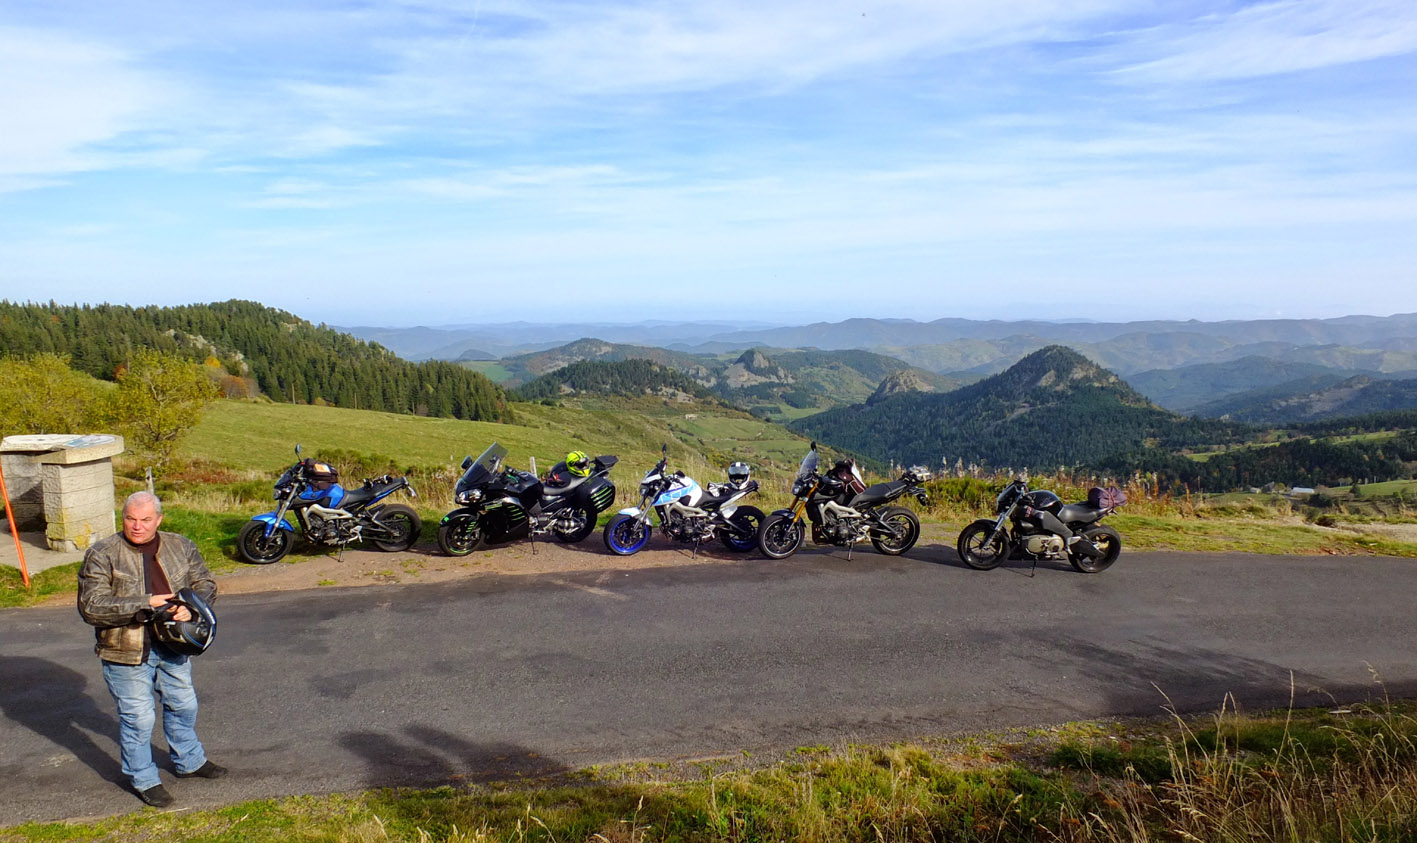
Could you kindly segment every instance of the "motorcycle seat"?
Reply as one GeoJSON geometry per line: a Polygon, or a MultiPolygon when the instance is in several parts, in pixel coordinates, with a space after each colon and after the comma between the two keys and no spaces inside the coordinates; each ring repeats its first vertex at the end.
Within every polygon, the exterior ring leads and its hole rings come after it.
{"type": "Polygon", "coordinates": [[[902,484],[900,480],[872,485],[850,500],[850,504],[853,508],[877,504],[889,500],[902,484]]]}
{"type": "Polygon", "coordinates": [[[1062,505],[1057,517],[1064,523],[1090,523],[1100,518],[1104,510],[1084,502],[1062,505]]]}
{"type": "Polygon", "coordinates": [[[367,502],[375,496],[377,490],[371,486],[362,486],[348,489],[341,503],[346,508],[357,506],[367,502]]]}
{"type": "Polygon", "coordinates": [[[573,491],[585,482],[589,478],[576,478],[564,486],[554,487],[543,484],[543,494],[547,497],[556,497],[561,496],[573,491]]]}
{"type": "Polygon", "coordinates": [[[705,509],[718,508],[734,494],[736,494],[736,490],[730,490],[716,494],[710,494],[705,488],[705,492],[696,505],[699,509],[705,509]]]}

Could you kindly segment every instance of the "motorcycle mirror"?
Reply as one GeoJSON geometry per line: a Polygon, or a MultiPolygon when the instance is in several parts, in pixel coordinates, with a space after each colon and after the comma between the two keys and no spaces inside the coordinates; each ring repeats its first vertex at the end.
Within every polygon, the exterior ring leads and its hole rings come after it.
{"type": "Polygon", "coordinates": [[[301,446],[298,442],[295,446],[294,451],[298,457],[301,452],[301,446]]]}
{"type": "Polygon", "coordinates": [[[465,471],[473,465],[473,461],[470,455],[467,455],[461,464],[461,468],[465,471]]]}
{"type": "Polygon", "coordinates": [[[667,443],[662,442],[661,447],[661,451],[662,455],[667,455],[667,443]]]}

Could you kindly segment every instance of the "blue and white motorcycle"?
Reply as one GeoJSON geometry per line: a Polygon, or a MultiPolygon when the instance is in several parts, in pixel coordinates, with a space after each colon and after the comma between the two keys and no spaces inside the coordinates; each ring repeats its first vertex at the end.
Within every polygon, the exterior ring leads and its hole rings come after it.
{"type": "Polygon", "coordinates": [[[658,517],[660,531],[671,540],[693,544],[695,555],[699,545],[716,538],[731,552],[748,552],[757,546],[758,531],[764,519],[764,513],[756,507],[738,505],[739,500],[758,490],[758,482],[751,479],[749,466],[738,461],[729,466],[727,484],[709,484],[706,489],[682,472],[669,472],[667,466],[667,448],[662,448],[662,458],[643,478],[640,486],[641,502],[639,506],[622,510],[607,523],[603,533],[605,546],[616,555],[631,555],[645,548],[653,531],[651,513],[658,517]]]}
{"type": "Polygon", "coordinates": [[[363,540],[385,551],[402,552],[416,543],[421,531],[421,519],[415,510],[403,504],[385,504],[380,502],[401,488],[414,498],[416,493],[406,478],[387,475],[366,480],[357,488],[347,489],[338,483],[338,471],[329,464],[308,458],[299,460],[300,446],[295,446],[297,462],[285,470],[275,483],[274,495],[279,504],[277,510],[256,515],[238,533],[237,550],[243,560],[256,564],[274,563],[284,557],[294,545],[295,529],[286,516],[293,513],[306,541],[314,544],[340,546],[363,540]]]}

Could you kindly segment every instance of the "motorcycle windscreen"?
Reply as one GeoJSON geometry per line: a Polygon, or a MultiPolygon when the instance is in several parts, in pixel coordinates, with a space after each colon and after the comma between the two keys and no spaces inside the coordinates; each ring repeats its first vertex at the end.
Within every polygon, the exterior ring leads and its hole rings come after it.
{"type": "Polygon", "coordinates": [[[801,478],[815,472],[818,464],[818,455],[816,449],[811,449],[800,465],[797,477],[801,478]]]}
{"type": "Polygon", "coordinates": [[[494,441],[464,473],[457,485],[455,491],[460,492],[464,490],[484,485],[489,482],[501,465],[507,453],[507,449],[494,441]]]}

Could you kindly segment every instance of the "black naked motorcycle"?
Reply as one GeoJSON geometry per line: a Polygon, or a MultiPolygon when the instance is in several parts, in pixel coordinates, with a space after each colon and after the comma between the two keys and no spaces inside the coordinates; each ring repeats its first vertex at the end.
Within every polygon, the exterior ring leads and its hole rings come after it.
{"type": "Polygon", "coordinates": [[[607,474],[619,459],[614,456],[594,457],[588,476],[575,478],[563,486],[548,486],[533,473],[503,466],[507,449],[494,442],[475,461],[469,456],[462,462],[463,474],[455,487],[455,502],[460,506],[443,516],[437,535],[439,547],[446,555],[466,556],[487,542],[496,543],[552,535],[562,542],[572,543],[581,541],[594,531],[598,515],[613,503],[617,490],[607,474]]]}
{"type": "Polygon", "coordinates": [[[859,470],[852,459],[839,460],[830,471],[819,473],[817,448],[814,441],[790,488],[794,499],[790,508],[775,511],[764,521],[759,536],[759,550],[771,559],[783,559],[795,553],[805,542],[808,521],[813,543],[848,547],[848,556],[856,543],[869,539],[878,552],[888,555],[899,555],[912,548],[920,536],[920,522],[915,513],[906,507],[885,505],[908,493],[913,494],[925,506],[929,499],[920,484],[929,479],[929,472],[918,467],[905,470],[899,479],[866,487],[859,470]]]}
{"type": "Polygon", "coordinates": [[[237,538],[237,551],[245,561],[257,564],[273,563],[284,557],[295,544],[295,529],[286,516],[293,514],[306,541],[315,544],[341,546],[364,540],[385,551],[404,551],[416,543],[423,524],[416,511],[403,504],[384,504],[384,499],[402,489],[414,498],[417,494],[406,478],[387,475],[365,480],[358,486],[349,489],[338,483],[338,471],[329,464],[308,458],[299,460],[300,446],[295,447],[297,462],[282,473],[275,483],[274,492],[279,507],[274,511],[256,515],[240,531],[237,538]]]}
{"type": "Polygon", "coordinates": [[[1096,523],[1126,502],[1126,495],[1118,488],[1092,488],[1087,501],[1065,505],[1053,491],[1030,490],[1025,479],[1015,479],[1001,491],[996,500],[997,519],[978,519],[961,531],[956,547],[960,558],[970,567],[980,570],[994,569],[1009,558],[1028,558],[1034,560],[1066,560],[1081,573],[1097,573],[1110,567],[1119,557],[1122,547],[1120,535],[1113,528],[1096,523]],[[1069,543],[1056,531],[1060,524],[1077,538],[1069,543]]]}

